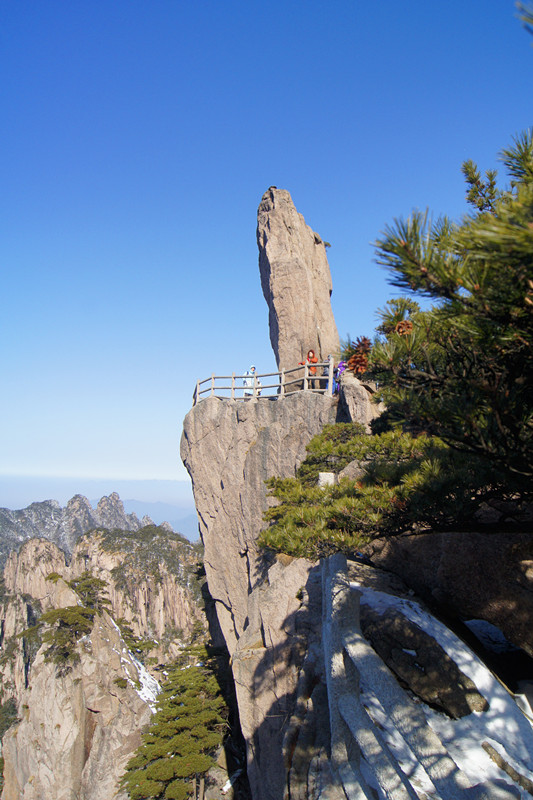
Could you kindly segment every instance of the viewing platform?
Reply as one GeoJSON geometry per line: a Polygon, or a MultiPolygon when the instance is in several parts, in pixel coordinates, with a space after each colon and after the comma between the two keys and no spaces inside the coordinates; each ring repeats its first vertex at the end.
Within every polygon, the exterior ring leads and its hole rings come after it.
{"type": "Polygon", "coordinates": [[[207,397],[214,396],[218,398],[239,401],[258,399],[274,400],[285,397],[300,391],[310,391],[318,394],[333,395],[334,387],[334,363],[332,358],[326,361],[311,365],[307,363],[293,368],[273,373],[237,375],[233,373],[229,376],[217,376],[213,373],[211,377],[197,382],[193,396],[193,406],[207,397]],[[316,374],[311,373],[312,369],[316,370],[316,374]]]}

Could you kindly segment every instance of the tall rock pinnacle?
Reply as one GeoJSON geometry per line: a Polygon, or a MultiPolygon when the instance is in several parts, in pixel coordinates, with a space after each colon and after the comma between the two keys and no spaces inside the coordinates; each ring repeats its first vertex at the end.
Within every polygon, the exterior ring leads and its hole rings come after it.
{"type": "Polygon", "coordinates": [[[307,225],[302,215],[298,213],[288,191],[270,187],[263,196],[258,209],[257,239],[259,250],[259,264],[263,294],[269,307],[270,339],[279,369],[288,369],[303,361],[309,349],[313,349],[319,360],[326,360],[328,355],[339,356],[339,338],[330,303],[332,283],[325,245],[320,236],[307,225]]]}

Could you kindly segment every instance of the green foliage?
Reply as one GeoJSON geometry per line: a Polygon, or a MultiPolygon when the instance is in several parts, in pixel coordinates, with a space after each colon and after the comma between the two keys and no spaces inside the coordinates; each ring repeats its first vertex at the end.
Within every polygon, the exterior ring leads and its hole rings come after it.
{"type": "MultiPolygon", "coordinates": [[[[533,313],[533,137],[530,130],[515,139],[514,144],[500,156],[512,180],[511,189],[498,193],[485,185],[474,202],[482,212],[456,225],[445,218],[432,223],[427,214],[417,212],[387,228],[378,243],[378,262],[391,271],[391,284],[437,303],[429,310],[423,311],[415,304],[408,308],[405,300],[393,301],[381,312],[381,336],[372,346],[369,376],[377,381],[388,410],[388,422],[440,437],[448,446],[468,454],[493,470],[495,483],[526,496],[530,494],[533,471],[533,313]],[[410,324],[398,327],[400,318],[410,324]]],[[[467,172],[475,175],[470,161],[467,172]]]]}
{"type": "Polygon", "coordinates": [[[68,585],[76,592],[85,608],[93,609],[96,613],[104,609],[109,610],[111,604],[109,600],[102,595],[107,589],[107,585],[105,581],[92,575],[89,571],[84,571],[81,575],[68,582],[68,585]]]}
{"type": "Polygon", "coordinates": [[[488,483],[488,473],[469,457],[457,454],[435,437],[417,436],[394,430],[371,436],[361,432],[361,427],[354,425],[333,425],[325,428],[308,446],[308,457],[303,463],[296,478],[272,479],[267,482],[279,504],[267,510],[264,518],[272,524],[261,535],[260,542],[262,546],[293,555],[317,558],[339,551],[351,556],[371,539],[381,535],[390,535],[404,531],[455,526],[456,520],[471,521],[483,500],[489,498],[494,489],[488,483]],[[324,465],[336,473],[351,461],[358,461],[359,474],[356,479],[343,478],[337,485],[320,488],[316,484],[317,473],[324,465]]]}
{"type": "Polygon", "coordinates": [[[70,606],[62,608],[49,610],[42,615],[37,623],[37,627],[48,626],[42,637],[44,643],[49,645],[45,652],[45,660],[50,661],[56,664],[60,675],[68,671],[72,665],[79,661],[79,656],[76,651],[77,642],[92,631],[95,610],[81,606],[70,606]]]}
{"type": "Polygon", "coordinates": [[[6,732],[14,723],[18,721],[16,704],[14,700],[11,698],[0,705],[0,740],[6,732]]]}
{"type": "Polygon", "coordinates": [[[485,180],[482,179],[478,167],[471,159],[463,163],[462,170],[469,188],[466,197],[467,201],[481,212],[486,211],[494,211],[496,201],[502,194],[498,189],[496,183],[497,172],[494,170],[487,170],[485,176],[485,180]]]}
{"type": "Polygon", "coordinates": [[[354,423],[340,423],[333,425],[327,425],[320,434],[313,438],[307,447],[307,457],[300,467],[297,474],[304,485],[311,486],[316,484],[319,472],[330,472],[339,473],[349,462],[362,457],[364,439],[360,437],[365,431],[364,426],[354,423]]]}
{"type": "Polygon", "coordinates": [[[197,646],[186,649],[179,659],[168,669],[167,678],[157,699],[157,707],[149,728],[142,738],[142,744],[128,764],[122,783],[132,800],[182,800],[192,794],[192,778],[206,773],[214,763],[212,755],[222,742],[226,726],[225,703],[220,694],[211,659],[205,646],[197,646]]]}
{"type": "Polygon", "coordinates": [[[2,575],[0,575],[0,603],[2,603],[8,600],[10,596],[10,594],[6,591],[5,581],[2,575]]]}
{"type": "Polygon", "coordinates": [[[17,649],[17,634],[7,638],[3,642],[2,649],[0,657],[0,666],[3,666],[11,661],[15,656],[17,649]]]}
{"type": "MultiPolygon", "coordinates": [[[[73,665],[79,661],[79,655],[75,649],[79,640],[91,632],[95,615],[110,606],[109,600],[104,597],[107,583],[86,571],[67,583],[77,593],[83,605],[70,606],[57,609],[52,609],[40,615],[36,623],[17,636],[24,641],[26,650],[30,656],[35,654],[42,643],[49,645],[44,654],[45,660],[53,662],[57,667],[57,674],[62,675],[69,671],[73,665]]],[[[56,583],[61,577],[58,573],[52,573],[46,579],[56,583]]]]}

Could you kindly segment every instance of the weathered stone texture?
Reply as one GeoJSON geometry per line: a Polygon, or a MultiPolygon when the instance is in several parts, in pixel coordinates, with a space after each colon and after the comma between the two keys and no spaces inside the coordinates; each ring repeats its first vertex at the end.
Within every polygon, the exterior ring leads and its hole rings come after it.
{"type": "MultiPolygon", "coordinates": [[[[287,397],[240,402],[210,397],[196,405],[185,418],[180,454],[191,476],[205,554],[205,568],[210,592],[215,601],[218,619],[232,658],[241,725],[247,744],[249,781],[255,800],[276,800],[282,796],[288,772],[291,776],[291,795],[313,778],[301,777],[310,767],[306,760],[311,741],[318,748],[310,758],[320,761],[321,741],[328,724],[324,722],[324,710],[316,706],[321,690],[322,657],[319,651],[321,619],[320,592],[313,563],[280,555],[271,567],[257,548],[257,539],[264,524],[263,514],[271,501],[264,481],[269,477],[292,477],[305,456],[307,443],[327,425],[338,420],[339,399],[303,391],[287,397]],[[295,705],[304,709],[302,716],[291,723],[295,705]],[[288,765],[285,761],[289,753],[299,753],[288,765]]],[[[370,394],[364,387],[352,405],[357,418],[371,419],[370,394]],[[366,408],[357,408],[358,400],[366,408]]],[[[317,761],[312,769],[321,770],[317,761]]]]}
{"type": "Polygon", "coordinates": [[[339,398],[339,416],[356,423],[364,425],[367,431],[370,432],[370,423],[383,412],[385,407],[383,403],[375,403],[372,399],[375,395],[375,385],[370,383],[364,383],[349,370],[345,370],[341,375],[339,398]]]}
{"type": "Polygon", "coordinates": [[[125,793],[117,793],[118,783],[128,760],[140,742],[140,730],[149,720],[151,712],[148,700],[154,701],[157,686],[132,658],[122,642],[117,628],[105,612],[96,619],[92,634],[79,645],[82,655],[80,662],[65,676],[57,678],[55,664],[45,662],[41,650],[32,668],[31,686],[23,697],[21,722],[10,729],[3,739],[4,781],[3,800],[95,800],[125,799],[125,793]],[[116,677],[127,681],[125,688],[119,688],[115,682],[116,677]],[[138,690],[133,686],[140,678],[143,690],[138,690]]]}
{"type": "Polygon", "coordinates": [[[216,603],[219,621],[231,654],[247,623],[248,613],[248,595],[263,577],[264,565],[257,548],[257,538],[264,524],[262,516],[268,505],[266,479],[275,476],[292,476],[305,456],[307,443],[324,425],[336,421],[337,399],[308,392],[300,392],[285,398],[274,400],[261,399],[242,403],[210,397],[195,406],[185,418],[181,446],[181,457],[191,476],[205,554],[205,567],[210,592],[216,603]]]}
{"type": "Polygon", "coordinates": [[[533,656],[533,572],[531,568],[533,552],[533,536],[526,533],[435,532],[424,534],[410,535],[374,540],[365,550],[375,564],[398,575],[422,597],[432,603],[436,603],[452,617],[482,619],[491,623],[501,630],[508,640],[533,656]]]}
{"type": "Polygon", "coordinates": [[[316,566],[304,559],[281,559],[269,569],[267,579],[251,593],[248,604],[249,618],[248,625],[236,645],[232,660],[242,731],[247,743],[249,781],[253,798],[282,798],[286,787],[288,765],[285,760],[293,747],[283,748],[283,742],[289,737],[296,739],[300,723],[291,726],[290,722],[304,662],[315,678],[322,672],[322,659],[319,651],[321,619],[320,604],[320,578],[316,566]]]}
{"type": "Polygon", "coordinates": [[[319,360],[324,362],[329,354],[337,358],[339,353],[339,338],[331,307],[332,282],[324,243],[319,235],[313,232],[296,209],[288,191],[270,187],[263,196],[258,211],[257,238],[262,289],[269,308],[270,338],[279,369],[292,368],[305,359],[309,349],[313,349],[319,360]]]}
{"type": "Polygon", "coordinates": [[[241,725],[247,743],[248,775],[254,798],[281,798],[286,775],[282,743],[286,733],[304,660],[309,646],[309,630],[303,635],[303,628],[320,627],[320,611],[309,612],[308,589],[312,564],[302,559],[281,558],[270,568],[257,546],[257,538],[264,524],[262,516],[268,505],[266,478],[274,476],[292,476],[304,457],[309,440],[327,424],[336,421],[337,399],[304,391],[276,400],[264,399],[242,402],[209,398],[194,407],[185,418],[181,447],[182,458],[191,476],[205,551],[205,567],[210,593],[215,600],[218,619],[232,658],[241,725]]]}

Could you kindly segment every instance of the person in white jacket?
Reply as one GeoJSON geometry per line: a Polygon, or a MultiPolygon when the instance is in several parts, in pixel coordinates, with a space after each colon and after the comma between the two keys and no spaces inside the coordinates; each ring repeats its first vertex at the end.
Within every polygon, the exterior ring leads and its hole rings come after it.
{"type": "MultiPolygon", "coordinates": [[[[254,395],[254,381],[256,370],[255,365],[251,365],[248,371],[244,375],[243,381],[244,391],[244,395],[245,397],[254,395]]],[[[261,385],[259,381],[255,378],[255,386],[257,390],[256,396],[259,396],[261,392],[261,385]]]]}

